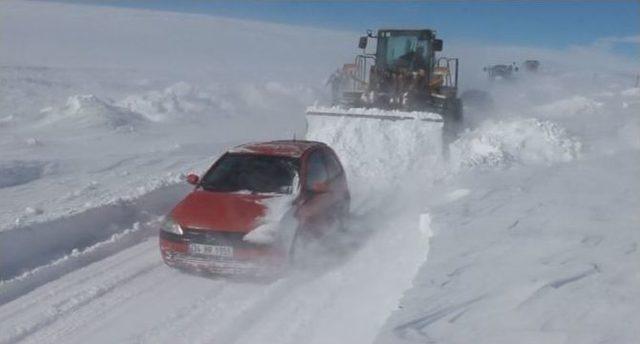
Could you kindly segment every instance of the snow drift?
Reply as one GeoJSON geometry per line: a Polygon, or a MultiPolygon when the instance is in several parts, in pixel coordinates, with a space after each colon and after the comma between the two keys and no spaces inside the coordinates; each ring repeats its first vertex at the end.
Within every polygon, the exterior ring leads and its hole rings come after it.
{"type": "Polygon", "coordinates": [[[145,122],[145,118],[140,114],[116,105],[111,102],[99,98],[94,95],[75,95],[68,98],[64,107],[56,109],[50,108],[43,109],[41,113],[46,114],[45,125],[52,125],[78,129],[95,128],[122,129],[134,130],[145,122]]]}
{"type": "Polygon", "coordinates": [[[540,116],[549,117],[571,117],[577,115],[586,115],[595,113],[602,109],[604,105],[603,103],[580,95],[560,100],[547,104],[534,107],[532,111],[540,116]]]}
{"type": "Polygon", "coordinates": [[[504,168],[516,164],[551,164],[557,162],[567,162],[579,157],[581,149],[581,144],[579,140],[568,133],[565,129],[551,122],[531,118],[529,119],[515,119],[507,121],[488,121],[482,124],[479,128],[466,132],[450,146],[450,163],[453,171],[459,171],[477,167],[484,168],[504,168]]]}

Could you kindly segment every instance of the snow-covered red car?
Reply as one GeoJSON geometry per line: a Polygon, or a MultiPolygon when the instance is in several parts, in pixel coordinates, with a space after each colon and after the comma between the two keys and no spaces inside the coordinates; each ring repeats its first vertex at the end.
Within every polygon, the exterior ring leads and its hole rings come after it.
{"type": "Polygon", "coordinates": [[[350,196],[344,170],[335,152],[323,142],[290,140],[246,144],[235,147],[219,158],[201,178],[193,174],[187,176],[188,182],[196,186],[170,213],[160,231],[160,248],[162,257],[166,264],[174,267],[225,274],[230,273],[252,274],[271,273],[275,270],[280,271],[296,258],[310,241],[324,236],[332,229],[343,227],[349,212],[350,196]]]}

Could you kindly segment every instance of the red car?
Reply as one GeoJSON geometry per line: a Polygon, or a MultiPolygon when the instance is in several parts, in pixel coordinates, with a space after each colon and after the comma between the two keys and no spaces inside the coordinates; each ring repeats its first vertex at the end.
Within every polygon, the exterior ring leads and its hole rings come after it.
{"type": "Polygon", "coordinates": [[[344,170],[335,152],[324,143],[308,141],[291,140],[247,144],[235,147],[219,158],[201,178],[192,174],[187,176],[188,182],[195,185],[195,189],[171,211],[160,232],[160,251],[165,263],[174,267],[225,274],[241,273],[258,274],[275,269],[279,271],[300,255],[309,241],[325,235],[330,230],[343,226],[349,212],[350,196],[344,170]]]}

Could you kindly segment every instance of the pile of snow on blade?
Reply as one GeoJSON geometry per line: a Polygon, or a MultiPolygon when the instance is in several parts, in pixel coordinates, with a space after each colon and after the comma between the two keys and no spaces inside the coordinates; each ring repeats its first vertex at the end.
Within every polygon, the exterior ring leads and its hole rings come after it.
{"type": "Polygon", "coordinates": [[[450,162],[452,169],[456,172],[476,167],[487,168],[508,167],[514,164],[549,164],[557,162],[566,162],[577,158],[581,150],[581,143],[574,137],[570,136],[565,129],[551,122],[533,119],[517,119],[510,121],[488,121],[475,130],[466,132],[450,146],[450,162]]]}
{"type": "MultiPolygon", "coordinates": [[[[401,187],[420,182],[429,182],[433,176],[439,173],[442,166],[442,123],[416,120],[402,120],[398,121],[367,118],[316,116],[307,116],[307,139],[325,142],[335,150],[345,168],[352,195],[352,208],[357,211],[363,202],[377,202],[384,201],[384,196],[394,192],[401,187]],[[368,197],[364,200],[363,195],[380,195],[379,199],[368,197]]],[[[375,110],[379,113],[390,113],[385,111],[375,110]]]]}
{"type": "Polygon", "coordinates": [[[53,124],[74,128],[90,128],[133,129],[145,122],[145,118],[140,114],[121,107],[92,95],[75,95],[68,98],[65,106],[59,109],[45,108],[41,112],[46,115],[45,124],[53,124]]]}

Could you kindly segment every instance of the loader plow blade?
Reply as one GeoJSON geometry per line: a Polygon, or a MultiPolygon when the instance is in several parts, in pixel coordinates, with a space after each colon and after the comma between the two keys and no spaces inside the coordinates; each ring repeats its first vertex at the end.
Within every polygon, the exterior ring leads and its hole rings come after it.
{"type": "Polygon", "coordinates": [[[386,110],[371,108],[345,108],[336,106],[330,107],[320,107],[315,106],[311,107],[308,107],[306,112],[307,116],[347,117],[358,118],[376,119],[396,121],[407,120],[416,120],[428,122],[443,122],[443,118],[438,114],[432,112],[412,111],[386,110]]]}

